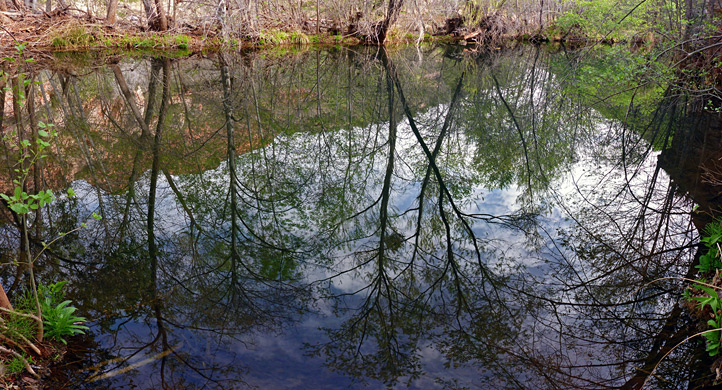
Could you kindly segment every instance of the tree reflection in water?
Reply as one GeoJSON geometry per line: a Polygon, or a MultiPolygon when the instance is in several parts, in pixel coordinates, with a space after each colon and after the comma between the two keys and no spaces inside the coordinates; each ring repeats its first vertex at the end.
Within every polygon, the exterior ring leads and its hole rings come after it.
{"type": "MultiPolygon", "coordinates": [[[[628,111],[625,98],[602,99],[612,91],[581,75],[608,67],[603,54],[579,56],[530,48],[472,55],[452,48],[406,49],[393,53],[374,47],[288,54],[249,53],[183,61],[161,59],[116,62],[85,75],[44,71],[39,75],[37,115],[51,117],[61,131],[60,153],[42,172],[53,189],[71,183],[80,197],[60,200],[35,226],[36,243],[74,226],[93,210],[103,214],[103,222],[70,236],[41,263],[43,279],[70,279],[73,297],[93,324],[84,357],[56,380],[89,387],[236,388],[245,385],[272,388],[307,386],[446,388],[639,388],[664,353],[693,332],[685,311],[677,304],[684,284],[669,280],[647,284],[660,277],[692,275],[697,228],[690,216],[694,190],[671,181],[656,159],[688,146],[669,140],[674,130],[695,116],[686,103],[651,88],[637,92],[628,111]]],[[[673,388],[710,381],[703,345],[690,341],[666,359],[653,379],[655,388],[673,388]]],[[[2,245],[7,252],[16,246],[16,233],[6,224],[2,245]]],[[[5,275],[9,284],[23,277],[5,275]]]]}

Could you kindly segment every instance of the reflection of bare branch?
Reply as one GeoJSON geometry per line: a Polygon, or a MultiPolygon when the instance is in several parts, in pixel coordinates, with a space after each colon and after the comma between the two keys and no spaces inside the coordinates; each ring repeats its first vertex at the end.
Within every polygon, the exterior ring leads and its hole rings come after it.
{"type": "Polygon", "coordinates": [[[412,114],[404,96],[402,88],[394,67],[390,62],[385,51],[383,49],[381,58],[388,73],[390,73],[393,80],[409,124],[416,138],[424,152],[433,171],[438,183],[442,191],[446,196],[455,214],[459,217],[462,224],[469,235],[474,246],[478,264],[481,272],[486,276],[488,281],[493,281],[481,259],[481,252],[473,231],[454,201],[453,197],[444,184],[444,180],[431,152],[425,142],[419,130],[416,125],[412,114]]]}
{"type": "MultiPolygon", "coordinates": [[[[454,108],[456,105],[459,98],[464,77],[463,74],[458,81],[446,115],[434,148],[431,155],[431,160],[435,161],[441,148],[447,132],[452,122],[454,108]]],[[[429,183],[430,176],[432,171],[431,165],[430,163],[427,167],[418,197],[418,203],[417,228],[414,234],[415,237],[414,250],[412,257],[410,261],[410,266],[413,266],[414,261],[418,253],[419,243],[421,235],[421,230],[424,207],[424,198],[426,189],[429,183]]]]}
{"type": "Polygon", "coordinates": [[[500,99],[507,110],[519,134],[523,147],[527,172],[527,182],[529,191],[533,190],[532,189],[531,181],[532,179],[532,172],[530,166],[530,161],[528,153],[527,145],[521,127],[520,127],[512,110],[506,101],[501,92],[498,81],[495,75],[492,72],[492,77],[494,81],[497,93],[500,99]]]}
{"type": "Polygon", "coordinates": [[[150,134],[149,125],[143,118],[139,110],[134,96],[129,89],[118,64],[112,64],[111,68],[115,76],[116,80],[124,98],[134,117],[141,128],[143,135],[147,137],[150,134]]]}

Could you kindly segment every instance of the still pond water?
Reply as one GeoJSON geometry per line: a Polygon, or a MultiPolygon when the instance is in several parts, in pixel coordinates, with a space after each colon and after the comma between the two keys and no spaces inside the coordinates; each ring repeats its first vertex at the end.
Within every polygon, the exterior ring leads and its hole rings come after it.
{"type": "MultiPolygon", "coordinates": [[[[694,154],[694,138],[709,122],[687,113],[684,102],[666,97],[665,85],[630,91],[621,60],[608,49],[570,51],[526,47],[481,54],[447,46],[384,50],[359,48],[197,56],[190,59],[112,58],[95,61],[63,56],[56,69],[36,71],[36,110],[40,118],[56,124],[60,136],[41,180],[59,193],[72,186],[77,197],[61,197],[44,212],[38,233],[44,241],[89,220],[87,227],[60,240],[38,264],[41,280],[69,280],[68,295],[89,320],[90,333],[73,339],[68,357],[55,371],[52,387],[98,389],[244,389],[483,389],[638,388],[666,350],[695,331],[678,300],[685,284],[671,279],[644,285],[660,277],[692,275],[700,218],[691,213],[695,204],[709,208],[707,197],[694,198],[679,156],[694,154]]],[[[649,388],[682,388],[711,379],[702,342],[690,340],[668,356],[656,370],[649,388]]],[[[2,252],[11,257],[19,235],[9,223],[3,226],[2,252]]],[[[7,270],[3,283],[11,285],[15,274],[7,270]]]]}

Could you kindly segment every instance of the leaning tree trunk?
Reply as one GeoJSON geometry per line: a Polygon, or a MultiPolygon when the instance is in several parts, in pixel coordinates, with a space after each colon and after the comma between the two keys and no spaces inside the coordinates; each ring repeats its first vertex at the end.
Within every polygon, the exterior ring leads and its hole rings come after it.
{"type": "Polygon", "coordinates": [[[367,43],[382,45],[384,44],[387,37],[387,34],[389,29],[397,19],[400,13],[404,0],[389,0],[387,11],[383,20],[373,24],[371,34],[366,39],[367,43]]]}

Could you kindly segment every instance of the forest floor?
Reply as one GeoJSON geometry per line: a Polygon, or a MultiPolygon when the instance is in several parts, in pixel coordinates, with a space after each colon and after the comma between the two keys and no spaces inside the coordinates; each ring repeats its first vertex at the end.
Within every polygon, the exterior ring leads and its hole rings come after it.
{"type": "Polygon", "coordinates": [[[25,50],[36,51],[61,51],[115,49],[145,49],[166,50],[171,49],[198,50],[220,46],[224,43],[216,37],[218,33],[188,26],[175,27],[163,33],[146,31],[141,26],[128,21],[121,20],[112,25],[105,25],[104,20],[86,16],[82,17],[70,14],[27,14],[0,12],[0,53],[4,54],[17,50],[16,46],[23,43],[25,50]]]}
{"type": "MultiPolygon", "coordinates": [[[[263,31],[253,36],[238,38],[223,38],[216,26],[193,26],[184,23],[172,27],[166,32],[148,31],[139,24],[126,20],[120,20],[113,25],[106,24],[104,19],[92,17],[75,12],[66,11],[36,14],[11,12],[0,12],[0,56],[12,56],[20,50],[40,54],[61,51],[125,51],[129,50],[158,52],[183,51],[188,54],[208,50],[217,50],[222,48],[235,49],[298,44],[334,44],[353,45],[362,42],[351,34],[340,34],[334,35],[330,32],[323,32],[319,35],[295,31],[290,32],[277,29],[263,31]]],[[[390,43],[412,43],[418,38],[408,35],[398,34],[389,38],[390,43]]],[[[425,41],[457,41],[460,37],[444,36],[432,36],[427,34],[425,41]]]]}
{"type": "MultiPolygon", "coordinates": [[[[324,45],[354,45],[363,43],[355,34],[341,33],[324,27],[319,34],[291,29],[271,28],[246,36],[222,36],[218,24],[194,25],[178,22],[165,32],[149,31],[137,17],[120,19],[113,25],[107,24],[104,18],[93,17],[83,11],[74,9],[64,9],[45,13],[0,12],[0,56],[15,57],[19,50],[32,53],[36,60],[53,52],[74,51],[106,51],[110,54],[129,51],[152,52],[181,56],[206,51],[229,49],[261,48],[270,46],[315,44],[324,45]]],[[[431,34],[425,33],[420,41],[469,44],[494,43],[489,47],[497,47],[501,41],[524,40],[535,42],[539,36],[503,35],[497,31],[470,29],[460,24],[453,27],[439,28],[431,34]]],[[[391,28],[385,44],[420,44],[418,33],[401,32],[391,28]]],[[[582,44],[587,40],[565,39],[571,43],[582,44]]]]}

